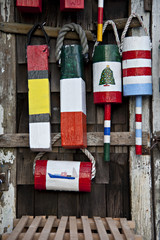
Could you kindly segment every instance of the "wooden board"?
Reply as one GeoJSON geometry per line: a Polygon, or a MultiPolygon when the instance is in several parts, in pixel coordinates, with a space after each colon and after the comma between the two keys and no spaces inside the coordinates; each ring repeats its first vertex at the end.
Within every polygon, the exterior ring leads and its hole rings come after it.
{"type": "MultiPolygon", "coordinates": [[[[60,219],[58,219],[54,216],[49,216],[48,219],[44,217],[39,216],[34,218],[26,216],[19,219],[15,219],[17,224],[11,234],[2,234],[2,240],[13,239],[11,240],[16,240],[16,239],[20,240],[24,237],[25,240],[28,235],[28,240],[32,235],[35,240],[39,239],[43,239],[70,240],[99,240],[97,239],[104,240],[121,240],[119,239],[131,240],[133,239],[121,233],[122,228],[121,223],[121,219],[115,219],[109,218],[103,219],[97,216],[92,219],[88,218],[88,216],[82,216],[80,220],[73,216],[68,218],[68,216],[64,216],[60,219]],[[37,230],[35,233],[35,228],[37,230]],[[17,233],[15,236],[15,232],[17,233]],[[26,224],[23,223],[26,222],[26,224]],[[22,227],[23,224],[23,229],[22,227]]],[[[133,232],[133,236],[135,240],[142,240],[142,237],[137,235],[136,236],[133,232]]],[[[134,228],[134,223],[131,221],[127,221],[131,228],[134,228]]],[[[129,227],[125,232],[131,231],[129,227]]]]}

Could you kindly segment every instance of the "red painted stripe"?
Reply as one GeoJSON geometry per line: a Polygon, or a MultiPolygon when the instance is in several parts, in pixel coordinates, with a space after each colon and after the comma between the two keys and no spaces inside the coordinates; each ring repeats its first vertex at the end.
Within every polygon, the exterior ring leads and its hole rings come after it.
{"type": "Polygon", "coordinates": [[[48,70],[48,62],[49,50],[47,45],[29,45],[27,48],[27,61],[28,71],[47,70],[48,70]]]}
{"type": "Polygon", "coordinates": [[[61,115],[61,142],[63,147],[68,148],[83,148],[87,147],[87,136],[86,119],[86,115],[82,112],[62,112],[61,115]]]}
{"type": "Polygon", "coordinates": [[[138,68],[133,68],[123,69],[123,77],[136,76],[150,76],[151,74],[151,68],[149,67],[140,67],[138,68]]]}
{"type": "Polygon", "coordinates": [[[111,120],[111,104],[105,104],[104,116],[104,120],[111,120]]]}
{"type": "Polygon", "coordinates": [[[103,8],[99,7],[98,10],[98,24],[103,24],[103,8]]]}
{"type": "Polygon", "coordinates": [[[41,190],[45,190],[46,188],[46,172],[47,164],[47,160],[38,160],[37,159],[35,168],[34,183],[35,189],[41,190]]]}
{"type": "Polygon", "coordinates": [[[94,103],[121,103],[122,101],[122,93],[117,91],[118,92],[94,92],[94,103]]]}
{"type": "Polygon", "coordinates": [[[135,121],[138,122],[142,122],[142,114],[135,114],[135,121]]]}
{"type": "Polygon", "coordinates": [[[142,155],[142,146],[140,145],[136,145],[136,155],[142,155]]]}
{"type": "Polygon", "coordinates": [[[79,191],[88,192],[92,191],[91,190],[91,177],[92,163],[90,162],[81,162],[80,165],[79,180],[79,191]]]}
{"type": "Polygon", "coordinates": [[[131,51],[123,52],[122,55],[122,60],[133,59],[138,58],[151,59],[151,51],[147,50],[133,50],[135,51],[131,51]]]}

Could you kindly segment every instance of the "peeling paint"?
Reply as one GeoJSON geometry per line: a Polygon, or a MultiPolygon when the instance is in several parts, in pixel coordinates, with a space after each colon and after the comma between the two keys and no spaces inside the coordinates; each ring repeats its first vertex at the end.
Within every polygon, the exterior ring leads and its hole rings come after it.
{"type": "Polygon", "coordinates": [[[0,3],[1,15],[4,22],[9,22],[10,14],[10,3],[11,5],[10,0],[5,0],[7,1],[1,0],[0,1],[0,3]]]}
{"type": "Polygon", "coordinates": [[[0,164],[8,163],[13,164],[14,160],[15,160],[15,156],[14,156],[12,151],[10,151],[7,149],[6,151],[2,149],[0,149],[0,164]]]}
{"type": "Polygon", "coordinates": [[[0,205],[0,233],[1,235],[4,231],[4,230],[9,233],[12,231],[13,227],[13,220],[15,216],[15,200],[14,196],[15,196],[14,190],[14,186],[11,184],[9,185],[9,189],[8,191],[4,191],[3,194],[1,198],[0,205]]]}

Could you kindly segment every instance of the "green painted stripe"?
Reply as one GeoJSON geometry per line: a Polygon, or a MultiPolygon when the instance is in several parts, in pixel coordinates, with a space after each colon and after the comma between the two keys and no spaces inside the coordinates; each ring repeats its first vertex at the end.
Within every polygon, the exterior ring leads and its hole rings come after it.
{"type": "Polygon", "coordinates": [[[41,70],[37,71],[28,71],[28,79],[40,79],[49,78],[48,70],[41,70]]]}
{"type": "Polygon", "coordinates": [[[117,45],[113,45],[110,44],[106,45],[99,45],[95,47],[95,50],[93,58],[93,63],[97,62],[108,61],[121,62],[121,57],[119,53],[119,50],[117,45]]]}
{"type": "Polygon", "coordinates": [[[37,114],[35,115],[29,115],[29,123],[46,122],[50,122],[50,115],[48,114],[37,114]]]}
{"type": "Polygon", "coordinates": [[[79,45],[66,45],[62,47],[61,52],[61,79],[72,78],[80,78],[84,79],[83,74],[84,76],[83,56],[82,53],[82,47],[79,45]]]}
{"type": "Polygon", "coordinates": [[[110,144],[108,143],[104,143],[104,161],[108,161],[106,162],[110,161],[110,144]]]}

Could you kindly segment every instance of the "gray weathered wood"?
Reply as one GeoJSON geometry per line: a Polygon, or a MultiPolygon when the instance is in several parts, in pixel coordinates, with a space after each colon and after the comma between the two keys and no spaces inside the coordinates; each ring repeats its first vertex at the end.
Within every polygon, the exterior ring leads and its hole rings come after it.
{"type": "Polygon", "coordinates": [[[25,234],[24,238],[22,239],[25,240],[32,240],[35,233],[41,221],[42,217],[40,216],[36,216],[38,217],[35,217],[32,223],[25,234]]]}
{"type": "MultiPolygon", "coordinates": [[[[160,41],[159,43],[160,37],[160,27],[159,29],[160,23],[160,2],[159,0],[155,0],[153,1],[152,10],[152,46],[153,44],[152,53],[152,67],[153,87],[153,91],[152,110],[153,134],[157,136],[159,135],[160,127],[160,119],[159,115],[160,105],[160,95],[159,88],[160,88],[159,84],[160,74],[160,48],[159,50],[160,41]]],[[[155,239],[158,240],[160,239],[160,152],[158,148],[154,148],[153,151],[153,174],[154,172],[153,179],[154,194],[155,224],[156,233],[155,235],[155,239]]]]}
{"type": "MultiPolygon", "coordinates": [[[[28,134],[26,133],[22,134],[2,134],[0,137],[0,147],[29,147],[29,141],[28,134]]],[[[136,145],[135,144],[135,133],[133,132],[111,132],[111,145],[128,146],[136,145]]],[[[101,132],[88,132],[87,135],[87,145],[90,146],[103,146],[103,133],[101,132]]],[[[149,133],[145,132],[143,132],[143,145],[147,145],[148,141],[149,133]]],[[[59,139],[54,145],[55,147],[60,146],[61,146],[61,142],[59,139]]],[[[52,133],[52,139],[56,134],[57,133],[52,133]]]]}
{"type": "Polygon", "coordinates": [[[56,218],[55,216],[49,216],[43,229],[40,235],[39,240],[48,240],[52,227],[54,222],[56,218]]]}
{"type": "Polygon", "coordinates": [[[100,217],[94,217],[94,220],[96,225],[100,240],[109,240],[108,234],[107,233],[105,229],[102,221],[100,217]]]}
{"type": "Polygon", "coordinates": [[[122,228],[124,234],[127,240],[134,240],[135,239],[134,236],[133,232],[131,232],[131,230],[127,222],[127,219],[125,218],[121,218],[120,221],[122,228]]]}
{"type": "MultiPolygon", "coordinates": [[[[0,96],[0,134],[9,133],[16,133],[16,56],[15,37],[16,36],[0,32],[0,37],[0,96]]],[[[13,219],[16,215],[16,159],[17,161],[16,155],[16,151],[14,148],[10,148],[6,149],[2,148],[0,150],[1,160],[0,158],[1,171],[4,165],[9,168],[8,191],[1,192],[0,203],[0,235],[5,231],[11,232],[13,225],[13,219]]],[[[3,0],[0,4],[1,11],[0,12],[0,21],[5,24],[5,22],[14,22],[14,11],[15,7],[13,1],[3,0]]]]}
{"type": "Polygon", "coordinates": [[[16,240],[17,239],[19,235],[22,231],[26,224],[29,218],[28,216],[23,216],[20,220],[16,227],[8,238],[8,240],[16,240]]]}
{"type": "MultiPolygon", "coordinates": [[[[153,229],[152,212],[153,208],[152,207],[152,188],[151,184],[152,180],[151,173],[151,157],[146,155],[142,156],[135,155],[135,148],[131,146],[130,151],[130,159],[129,157],[130,165],[130,170],[131,198],[131,210],[132,218],[136,223],[136,232],[140,233],[143,237],[146,240],[150,239],[154,239],[153,229]]],[[[150,27],[150,12],[144,12],[144,1],[138,0],[131,0],[131,12],[135,12],[141,16],[143,16],[143,21],[148,30],[150,27]]],[[[142,130],[149,132],[151,131],[150,120],[150,102],[151,98],[146,96],[143,97],[142,116],[142,130]]],[[[129,113],[130,111],[130,131],[133,131],[134,127],[135,117],[135,99],[130,97],[129,113]]],[[[135,29],[132,31],[132,35],[137,35],[139,36],[144,35],[144,31],[141,27],[140,29],[135,29]]],[[[150,139],[148,139],[148,146],[150,146],[150,139]]]]}
{"type": "Polygon", "coordinates": [[[84,239],[87,240],[93,240],[92,234],[90,226],[88,219],[88,217],[87,216],[83,216],[81,217],[82,221],[84,235],[84,239]]]}
{"type": "Polygon", "coordinates": [[[78,240],[78,236],[77,225],[76,217],[72,216],[74,217],[70,216],[69,218],[69,222],[70,236],[70,240],[78,240]]]}
{"type": "Polygon", "coordinates": [[[54,240],[63,240],[64,236],[67,223],[68,219],[68,217],[63,216],[60,221],[56,234],[54,240]]]}
{"type": "Polygon", "coordinates": [[[118,230],[118,229],[115,224],[113,219],[108,217],[107,216],[106,220],[112,234],[114,238],[114,239],[123,240],[121,235],[119,231],[118,230]]]}

